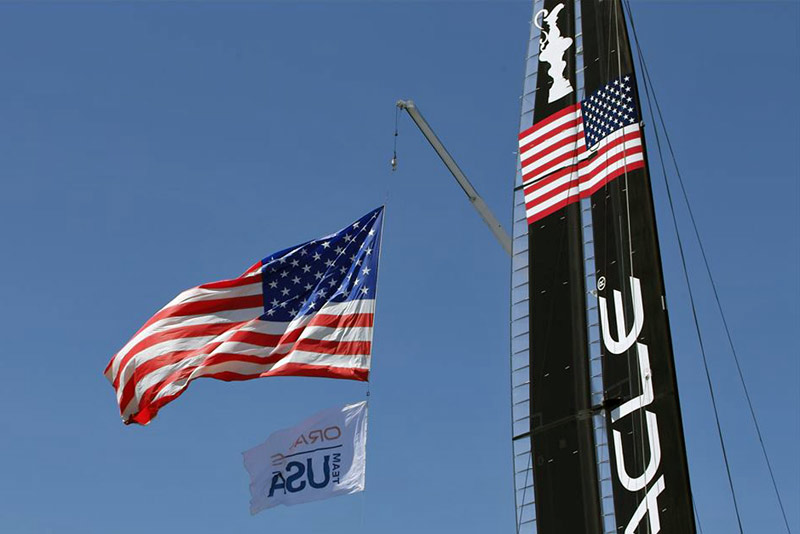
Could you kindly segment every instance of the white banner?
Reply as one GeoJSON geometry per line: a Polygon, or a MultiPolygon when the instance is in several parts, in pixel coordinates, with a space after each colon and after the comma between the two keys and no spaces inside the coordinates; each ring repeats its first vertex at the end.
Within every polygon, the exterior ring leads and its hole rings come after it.
{"type": "Polygon", "coordinates": [[[262,444],[243,453],[244,465],[251,478],[250,488],[251,496],[250,507],[251,515],[281,504],[291,505],[329,498],[334,496],[364,491],[365,480],[367,423],[367,403],[364,401],[319,412],[294,427],[275,432],[262,444]]]}

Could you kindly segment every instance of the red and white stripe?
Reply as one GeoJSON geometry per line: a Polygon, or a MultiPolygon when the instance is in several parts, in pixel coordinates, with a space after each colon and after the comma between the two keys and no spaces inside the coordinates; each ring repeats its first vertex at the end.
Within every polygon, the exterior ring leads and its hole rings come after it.
{"type": "Polygon", "coordinates": [[[617,177],[632,170],[644,167],[644,158],[639,124],[630,125],[607,136],[590,150],[586,148],[580,104],[576,104],[554,114],[541,121],[519,135],[520,154],[528,223],[532,223],[582,198],[586,198],[617,177]]]}
{"type": "Polygon", "coordinates": [[[289,322],[264,321],[259,319],[263,312],[262,274],[248,271],[243,277],[204,285],[185,291],[154,315],[110,361],[104,373],[115,389],[123,421],[145,424],[153,419],[160,408],[181,394],[194,378],[207,377],[229,381],[279,375],[312,376],[366,380],[369,372],[375,300],[367,299],[325,304],[316,314],[299,316],[289,322]]]}
{"type": "Polygon", "coordinates": [[[585,145],[580,104],[575,104],[555,113],[539,122],[519,135],[520,156],[523,178],[524,182],[537,180],[559,169],[571,166],[590,155],[585,145]]]}

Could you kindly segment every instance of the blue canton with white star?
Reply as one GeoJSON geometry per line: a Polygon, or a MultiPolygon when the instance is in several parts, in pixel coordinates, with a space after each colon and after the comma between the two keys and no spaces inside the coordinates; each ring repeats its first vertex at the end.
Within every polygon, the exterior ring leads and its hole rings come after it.
{"type": "Polygon", "coordinates": [[[633,95],[634,79],[632,75],[626,75],[610,82],[593,93],[581,102],[581,107],[586,147],[590,150],[607,136],[612,133],[627,126],[638,122],[638,113],[635,107],[633,95]]]}
{"type": "Polygon", "coordinates": [[[298,315],[317,313],[325,303],[375,298],[383,212],[382,207],[372,211],[338,232],[276,253],[262,260],[262,269],[264,300],[264,312],[262,319],[273,321],[290,321],[298,315]]]}

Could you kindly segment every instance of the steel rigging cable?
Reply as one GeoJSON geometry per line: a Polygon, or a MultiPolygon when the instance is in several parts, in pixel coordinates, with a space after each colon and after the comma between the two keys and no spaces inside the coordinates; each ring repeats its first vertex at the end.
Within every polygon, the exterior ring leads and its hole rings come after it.
{"type": "MultiPolygon", "coordinates": [[[[743,534],[743,528],[734,486],[726,447],[721,425],[717,403],[700,326],[694,299],[694,294],[687,266],[683,244],[678,225],[671,190],[669,186],[658,129],[654,125],[654,129],[659,158],[666,186],[667,194],[673,225],[675,229],[684,277],[688,288],[690,305],[710,395],[717,430],[736,517],[740,534],[743,534]]],[[[642,84],[645,90],[646,98],[651,116],[655,117],[654,108],[651,100],[649,84],[649,77],[643,59],[642,53],[634,29],[634,37],[637,47],[637,52],[644,76],[642,84]]],[[[628,9],[630,14],[630,7],[628,3],[628,9]]],[[[630,23],[633,29],[633,22],[630,23]]]]}
{"type": "MultiPolygon", "coordinates": [[[[712,290],[745,396],[773,487],[787,532],[791,532],[783,503],[766,449],[763,438],[739,360],[721,302],[717,288],[693,212],[661,110],[658,100],[637,35],[635,25],[631,16],[631,25],[639,59],[645,78],[644,85],[652,117],[657,118],[661,125],[683,198],[686,205],[693,231],[699,247],[705,269],[710,281],[712,290]],[[651,91],[654,106],[650,101],[651,91]]],[[[690,300],[693,300],[679,233],[667,174],[660,146],[658,131],[654,123],[654,129],[659,147],[659,155],[662,160],[662,168],[667,189],[672,216],[678,238],[686,278],[690,293],[690,300]]],[[[732,492],[733,488],[728,462],[726,457],[726,467],[732,492]]],[[[698,333],[700,335],[694,304],[692,308],[698,333]]],[[[628,12],[631,13],[630,0],[625,0],[628,12]]],[[[713,390],[708,374],[709,386],[713,398],[713,390]]],[[[707,362],[703,353],[704,363],[708,375],[707,362]]],[[[737,506],[737,518],[741,527],[737,506]]]]}
{"type": "MultiPolygon", "coordinates": [[[[740,363],[715,282],[688,196],[661,110],[637,36],[635,26],[631,16],[631,24],[640,60],[648,83],[653,94],[653,100],[675,170],[682,194],[690,219],[695,237],[699,246],[704,266],[709,279],[715,300],[722,322],[753,422],[764,458],[787,532],[791,534],[791,531],[780,492],[777,485],[773,469],[766,448],[740,363]]],[[[630,14],[630,0],[625,0],[630,14]]]]}

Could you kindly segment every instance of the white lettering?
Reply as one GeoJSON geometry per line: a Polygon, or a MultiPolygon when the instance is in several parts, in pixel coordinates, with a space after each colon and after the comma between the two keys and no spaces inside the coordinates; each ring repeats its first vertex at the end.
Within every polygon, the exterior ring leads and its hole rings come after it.
{"type": "Polygon", "coordinates": [[[649,352],[646,346],[639,343],[636,343],[638,361],[641,385],[642,394],[637,397],[626,402],[611,412],[612,423],[617,421],[633,412],[646,406],[652,403],[654,399],[654,395],[649,358],[649,352]]]}
{"type": "Polygon", "coordinates": [[[617,341],[611,336],[608,318],[607,303],[605,297],[599,297],[599,304],[601,319],[601,324],[604,343],[607,349],[614,354],[621,354],[629,349],[635,342],[642,330],[644,319],[640,282],[637,278],[631,276],[631,283],[634,311],[634,317],[632,329],[629,333],[625,334],[625,315],[621,292],[616,290],[613,291],[616,314],[616,322],[618,337],[617,341]]]}
{"type": "Polygon", "coordinates": [[[634,534],[639,525],[646,515],[650,524],[650,528],[649,533],[654,534],[660,533],[660,520],[658,512],[657,496],[665,489],[665,484],[663,474],[650,489],[646,495],[645,499],[640,503],[633,515],[625,530],[625,534],[634,534]]]}
{"type": "MultiPolygon", "coordinates": [[[[610,354],[622,354],[635,345],[640,379],[641,394],[612,410],[610,414],[612,424],[629,415],[650,405],[654,400],[654,390],[648,350],[647,346],[637,341],[644,325],[644,310],[642,300],[640,280],[632,276],[630,280],[633,309],[633,324],[628,332],[621,291],[613,290],[617,336],[616,340],[611,333],[607,300],[598,296],[603,343],[610,354]]],[[[626,469],[621,432],[612,428],[614,454],[619,482],[629,492],[637,492],[647,487],[655,477],[660,466],[661,454],[657,417],[655,413],[645,410],[646,431],[650,454],[649,462],[641,476],[631,476],[626,469]]],[[[646,515],[653,534],[660,532],[660,519],[658,514],[657,497],[665,488],[665,484],[663,474],[648,491],[631,518],[625,530],[625,534],[633,534],[646,515]]]]}
{"type": "Polygon", "coordinates": [[[634,492],[642,490],[651,482],[659,467],[661,458],[660,442],[659,440],[657,418],[655,414],[645,410],[645,414],[650,452],[650,459],[647,466],[642,475],[635,477],[631,477],[627,472],[624,462],[621,433],[617,430],[613,430],[613,437],[617,470],[617,474],[621,484],[629,491],[634,492]]]}

